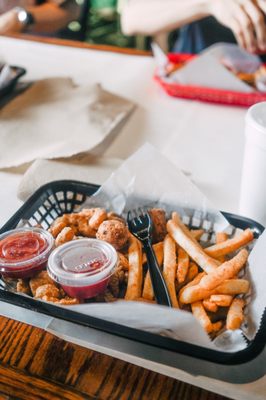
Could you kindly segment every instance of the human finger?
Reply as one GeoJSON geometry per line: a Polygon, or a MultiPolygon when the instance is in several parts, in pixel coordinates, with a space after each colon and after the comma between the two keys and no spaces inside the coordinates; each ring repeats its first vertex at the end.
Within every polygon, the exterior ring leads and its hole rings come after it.
{"type": "MultiPolygon", "coordinates": [[[[245,9],[251,21],[252,21],[253,27],[256,37],[257,44],[259,49],[264,50],[266,50],[266,29],[265,18],[261,9],[251,2],[249,2],[245,5],[245,9]]],[[[266,4],[264,1],[264,8],[266,12],[266,4]]]]}

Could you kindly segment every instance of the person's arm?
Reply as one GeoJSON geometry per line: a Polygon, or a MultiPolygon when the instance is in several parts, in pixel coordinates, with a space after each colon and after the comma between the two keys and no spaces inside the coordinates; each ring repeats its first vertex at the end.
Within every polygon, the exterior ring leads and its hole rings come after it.
{"type": "Polygon", "coordinates": [[[238,43],[244,48],[252,52],[259,50],[266,50],[266,28],[265,24],[266,0],[258,0],[255,2],[252,0],[151,0],[127,0],[123,8],[121,21],[123,32],[129,35],[139,34],[148,35],[153,35],[165,31],[170,31],[179,28],[184,25],[207,16],[213,16],[222,24],[232,30],[238,43]]]}
{"type": "MultiPolygon", "coordinates": [[[[52,2],[48,2],[38,6],[27,7],[26,10],[30,12],[33,16],[35,22],[29,29],[30,32],[39,32],[52,33],[58,30],[67,26],[69,22],[78,18],[80,12],[80,8],[75,1],[69,0],[60,5],[60,6],[52,2]]],[[[18,12],[16,8],[15,8],[1,15],[0,16],[0,34],[4,34],[15,33],[24,31],[25,27],[18,19],[18,12]]]]}
{"type": "Polygon", "coordinates": [[[122,29],[125,34],[130,35],[138,34],[147,35],[154,35],[163,32],[171,31],[184,25],[209,15],[209,11],[208,0],[127,0],[123,6],[121,18],[122,29]]]}
{"type": "Polygon", "coordinates": [[[31,12],[34,18],[35,22],[30,31],[37,32],[44,32],[51,33],[67,26],[69,22],[79,18],[80,8],[75,1],[69,1],[64,2],[61,6],[55,4],[51,2],[44,3],[44,4],[39,6],[27,7],[27,11],[31,12]]]}

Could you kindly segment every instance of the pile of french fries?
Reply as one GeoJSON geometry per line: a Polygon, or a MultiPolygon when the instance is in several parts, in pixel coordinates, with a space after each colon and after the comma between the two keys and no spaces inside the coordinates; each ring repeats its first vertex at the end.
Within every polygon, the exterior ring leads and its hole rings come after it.
{"type": "MultiPolygon", "coordinates": [[[[204,232],[203,230],[189,230],[184,224],[177,213],[173,211],[171,219],[166,222],[167,233],[163,241],[154,245],[154,249],[159,264],[162,268],[163,275],[170,294],[173,307],[190,310],[206,332],[213,335],[225,328],[232,330],[239,329],[244,319],[244,311],[245,301],[242,296],[250,291],[250,285],[248,280],[238,278],[238,273],[245,267],[249,252],[244,247],[255,239],[251,230],[247,229],[235,237],[230,239],[226,233],[216,233],[216,244],[203,249],[198,240],[204,232]]],[[[130,300],[155,301],[149,271],[144,277],[142,263],[146,260],[142,253],[141,246],[135,238],[131,237],[128,252],[129,270],[127,287],[125,299],[130,300]]]]}
{"type": "MultiPolygon", "coordinates": [[[[164,210],[159,209],[153,209],[149,211],[156,229],[156,220],[153,215],[161,216],[157,221],[158,232],[153,247],[170,295],[173,307],[189,311],[193,314],[208,334],[215,336],[224,329],[234,330],[239,328],[244,320],[245,295],[250,291],[250,282],[237,276],[246,265],[248,257],[248,251],[245,247],[252,242],[254,238],[251,230],[247,229],[230,239],[226,233],[221,232],[216,234],[216,244],[203,248],[200,243],[200,239],[205,232],[203,229],[191,230],[184,224],[177,213],[173,212],[170,219],[166,219],[164,210]]],[[[117,250],[119,260],[115,272],[110,279],[107,290],[101,295],[97,296],[93,301],[114,301],[120,299],[156,303],[150,276],[141,243],[127,231],[126,223],[121,217],[102,209],[86,209],[78,213],[66,214],[58,218],[49,229],[55,238],[56,246],[71,240],[76,240],[80,237],[96,237],[101,229],[101,224],[105,224],[105,236],[117,250]],[[123,223],[126,230],[126,239],[116,243],[116,227],[112,221],[123,223]],[[108,235],[108,225],[112,230],[112,235],[108,235]],[[124,247],[117,247],[121,242],[124,247]]]]}

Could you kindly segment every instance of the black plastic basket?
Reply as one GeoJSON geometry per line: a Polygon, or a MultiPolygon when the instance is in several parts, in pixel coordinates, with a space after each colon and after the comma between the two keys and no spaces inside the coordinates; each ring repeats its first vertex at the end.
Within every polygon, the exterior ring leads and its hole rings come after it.
{"type": "MultiPolygon", "coordinates": [[[[0,300],[9,303],[61,319],[76,323],[85,326],[97,329],[136,341],[154,346],[155,350],[159,348],[169,350],[173,352],[187,355],[196,358],[222,364],[229,364],[233,365],[246,363],[256,358],[263,351],[266,341],[266,312],[263,316],[261,326],[254,340],[249,342],[247,347],[243,350],[233,353],[228,353],[209,349],[187,343],[166,337],[136,329],[79,313],[71,310],[38,300],[0,288],[0,300]]],[[[87,197],[95,193],[99,186],[75,181],[64,180],[48,183],[37,190],[9,220],[0,230],[0,233],[13,229],[20,225],[27,223],[33,226],[39,224],[46,230],[56,218],[64,213],[68,213],[72,212],[84,203],[87,197]]],[[[223,212],[223,214],[230,224],[241,229],[251,228],[257,238],[264,230],[263,226],[249,219],[232,214],[223,212]]]]}

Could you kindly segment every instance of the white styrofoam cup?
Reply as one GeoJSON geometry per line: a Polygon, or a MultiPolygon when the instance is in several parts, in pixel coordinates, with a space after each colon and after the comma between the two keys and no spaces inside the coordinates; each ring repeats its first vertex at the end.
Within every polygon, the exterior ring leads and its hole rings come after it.
{"type": "Polygon", "coordinates": [[[240,214],[249,217],[266,226],[266,102],[261,102],[250,107],[246,115],[245,126],[245,147],[242,171],[241,189],[239,210],[240,214]]]}

